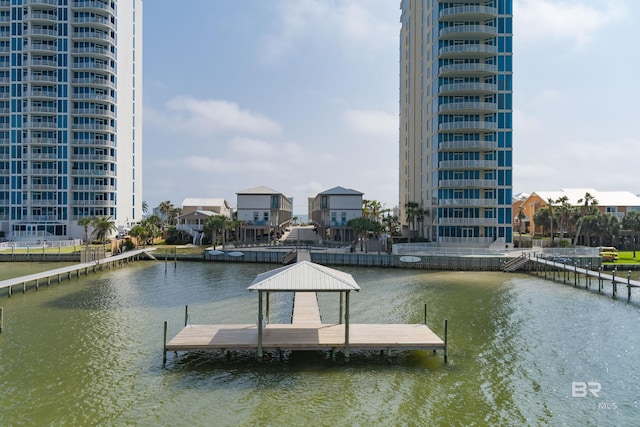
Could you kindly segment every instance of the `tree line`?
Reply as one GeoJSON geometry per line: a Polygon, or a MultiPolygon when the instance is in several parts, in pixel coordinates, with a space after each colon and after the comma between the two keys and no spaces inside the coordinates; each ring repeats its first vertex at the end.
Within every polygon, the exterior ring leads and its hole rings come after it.
{"type": "MultiPolygon", "coordinates": [[[[555,246],[555,237],[558,236],[558,245],[569,246],[569,240],[573,240],[573,246],[580,244],[587,246],[602,246],[608,244],[615,245],[620,242],[619,238],[623,230],[636,235],[636,237],[640,235],[640,211],[627,211],[621,220],[614,214],[600,211],[597,200],[587,192],[584,197],[578,200],[578,205],[571,205],[565,195],[555,200],[551,199],[547,200],[548,205],[536,211],[533,217],[535,224],[542,226],[543,236],[551,236],[551,246],[555,246]]],[[[520,236],[522,233],[522,222],[525,216],[520,207],[517,217],[520,222],[520,236]]]]}

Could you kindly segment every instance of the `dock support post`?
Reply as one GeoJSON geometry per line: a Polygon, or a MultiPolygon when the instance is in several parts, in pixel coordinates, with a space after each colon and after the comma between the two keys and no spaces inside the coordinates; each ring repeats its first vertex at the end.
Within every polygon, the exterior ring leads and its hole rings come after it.
{"type": "Polygon", "coordinates": [[[167,253],[165,253],[165,275],[167,272],[167,253]]]}
{"type": "Polygon", "coordinates": [[[39,281],[37,278],[35,281],[35,286],[36,292],[39,288],[39,281]]]}
{"type": "Polygon", "coordinates": [[[343,310],[344,302],[343,304],[344,298],[344,293],[342,292],[340,292],[339,314],[339,324],[342,324],[343,322],[343,310]]]}
{"type": "Polygon", "coordinates": [[[628,301],[630,301],[631,295],[631,283],[630,285],[631,270],[629,270],[628,273],[627,279],[628,297],[628,301]]]}
{"type": "Polygon", "coordinates": [[[600,266],[598,270],[598,293],[600,293],[602,289],[602,279],[601,275],[602,271],[602,266],[600,266]]]}
{"type": "Polygon", "coordinates": [[[424,323],[426,327],[428,323],[427,309],[427,305],[425,302],[424,307],[424,323]]]}
{"type": "Polygon", "coordinates": [[[174,269],[177,269],[177,247],[174,247],[174,269]]]}
{"type": "Polygon", "coordinates": [[[612,272],[612,289],[613,287],[612,296],[615,298],[617,295],[617,284],[615,274],[616,272],[615,267],[614,270],[612,272]]]}
{"type": "Polygon", "coordinates": [[[574,287],[577,286],[578,282],[578,278],[577,267],[578,266],[574,265],[574,287]]]}
{"type": "Polygon", "coordinates": [[[270,294],[267,290],[266,295],[266,323],[269,324],[270,322],[270,294]]]}
{"type": "Polygon", "coordinates": [[[262,360],[263,356],[262,340],[263,336],[263,326],[262,328],[263,320],[263,310],[262,295],[262,291],[258,291],[259,300],[258,317],[258,345],[257,352],[259,360],[262,360]]]}
{"type": "Polygon", "coordinates": [[[3,329],[3,309],[4,308],[0,307],[0,333],[2,333],[3,329]]]}
{"type": "Polygon", "coordinates": [[[11,298],[12,294],[12,286],[9,286],[8,289],[8,297],[11,298]]]}
{"type": "Polygon", "coordinates": [[[23,282],[23,294],[26,293],[26,282],[27,281],[23,282]]]}
{"type": "Polygon", "coordinates": [[[444,362],[447,363],[448,355],[448,321],[446,318],[444,321],[444,341],[445,345],[444,350],[444,362]]]}
{"type": "Polygon", "coordinates": [[[167,365],[166,364],[166,355],[167,349],[166,351],[167,332],[167,321],[164,321],[164,327],[163,350],[163,366],[167,365]]]}
{"type": "Polygon", "coordinates": [[[188,312],[188,305],[185,305],[185,322],[184,326],[186,327],[188,324],[189,317],[188,312]]]}
{"type": "Polygon", "coordinates": [[[349,307],[350,291],[346,291],[345,296],[346,307],[345,314],[345,346],[344,353],[346,362],[349,362],[350,358],[349,335],[349,307]]]}

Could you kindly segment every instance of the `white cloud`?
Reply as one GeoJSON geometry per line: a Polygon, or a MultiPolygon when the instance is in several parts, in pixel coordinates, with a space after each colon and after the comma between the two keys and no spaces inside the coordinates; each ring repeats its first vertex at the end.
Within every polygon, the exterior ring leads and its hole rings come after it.
{"type": "Polygon", "coordinates": [[[618,1],[597,2],[605,9],[598,9],[583,2],[547,0],[515,0],[514,5],[514,30],[517,40],[532,44],[559,39],[570,40],[578,46],[585,45],[594,37],[595,33],[604,27],[619,20],[624,16],[626,7],[618,1]]]}
{"type": "Polygon", "coordinates": [[[297,45],[306,44],[310,41],[317,45],[335,44],[344,48],[374,49],[391,44],[396,45],[399,32],[399,24],[393,25],[386,15],[388,5],[385,0],[374,2],[370,0],[289,0],[279,2],[276,12],[278,16],[273,33],[265,35],[260,53],[265,63],[276,63],[290,52],[297,45]]]}
{"type": "Polygon", "coordinates": [[[359,133],[370,136],[374,136],[388,139],[389,138],[398,138],[398,116],[380,111],[370,110],[348,110],[344,112],[344,120],[351,129],[359,133]]]}
{"type": "Polygon", "coordinates": [[[154,126],[178,132],[183,132],[187,134],[201,136],[209,135],[225,131],[243,132],[253,134],[272,134],[280,132],[281,128],[278,123],[261,114],[242,109],[235,103],[223,100],[199,99],[188,96],[181,96],[169,100],[164,106],[163,110],[145,107],[145,120],[152,122],[154,126]]]}

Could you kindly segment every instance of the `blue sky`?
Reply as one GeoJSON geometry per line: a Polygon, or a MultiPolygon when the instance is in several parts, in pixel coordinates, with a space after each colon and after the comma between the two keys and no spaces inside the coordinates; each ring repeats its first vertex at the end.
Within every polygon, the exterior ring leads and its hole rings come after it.
{"type": "MultiPolygon", "coordinates": [[[[294,213],[306,214],[306,198],[337,185],[362,191],[365,198],[378,200],[390,208],[398,204],[398,71],[399,1],[395,0],[190,0],[179,7],[171,0],[145,0],[144,5],[144,145],[143,179],[144,197],[151,207],[166,199],[179,206],[185,197],[225,198],[235,207],[237,190],[265,185],[294,198],[294,213]]],[[[640,192],[640,124],[638,103],[640,92],[638,47],[640,4],[637,0],[514,0],[514,193],[577,187],[640,192]]]]}

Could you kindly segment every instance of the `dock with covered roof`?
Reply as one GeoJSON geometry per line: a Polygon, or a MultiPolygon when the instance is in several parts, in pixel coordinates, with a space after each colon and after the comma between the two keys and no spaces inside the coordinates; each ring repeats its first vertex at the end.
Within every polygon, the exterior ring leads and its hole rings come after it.
{"type": "Polygon", "coordinates": [[[343,351],[345,361],[349,361],[351,350],[380,350],[389,353],[393,350],[442,350],[447,362],[447,323],[445,319],[445,340],[439,337],[424,324],[350,324],[349,301],[351,291],[359,291],[360,287],[350,274],[305,260],[259,274],[247,290],[258,292],[258,324],[212,325],[190,325],[185,321],[185,327],[167,343],[166,338],[167,325],[165,321],[164,362],[168,351],[234,351],[255,350],[259,359],[263,358],[265,351],[273,351],[280,355],[282,351],[308,350],[330,351],[335,358],[336,351],[343,351]],[[291,324],[269,324],[269,295],[274,292],[294,292],[294,306],[291,324]],[[340,292],[340,315],[338,324],[322,323],[316,292],[340,292]]]}

